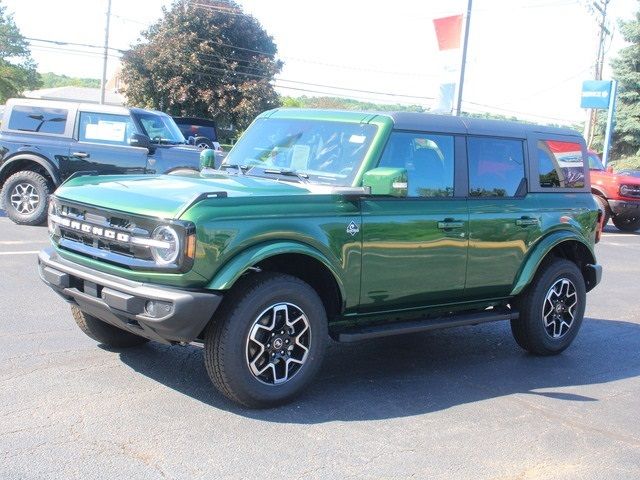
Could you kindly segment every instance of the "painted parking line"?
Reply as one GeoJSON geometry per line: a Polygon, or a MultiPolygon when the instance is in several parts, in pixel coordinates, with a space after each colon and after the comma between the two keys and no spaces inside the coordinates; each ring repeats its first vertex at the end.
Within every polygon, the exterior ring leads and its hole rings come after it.
{"type": "Polygon", "coordinates": [[[9,240],[7,241],[0,241],[0,246],[5,245],[18,245],[39,244],[46,244],[50,242],[47,240],[9,240]]]}
{"type": "Polygon", "coordinates": [[[4,252],[0,252],[0,256],[5,255],[24,255],[37,254],[40,252],[37,250],[34,250],[30,251],[22,251],[4,252]]]}

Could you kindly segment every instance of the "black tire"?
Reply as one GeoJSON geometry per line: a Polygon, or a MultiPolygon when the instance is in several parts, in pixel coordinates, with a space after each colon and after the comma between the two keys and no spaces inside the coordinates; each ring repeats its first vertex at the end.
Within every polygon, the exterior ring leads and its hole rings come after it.
{"type": "Polygon", "coordinates": [[[595,198],[598,204],[599,208],[603,213],[603,226],[606,226],[608,224],[611,215],[609,206],[607,200],[602,197],[598,195],[594,195],[595,198]]]}
{"type": "Polygon", "coordinates": [[[89,337],[104,345],[111,347],[121,348],[137,346],[148,342],[148,339],[139,336],[118,328],[100,320],[84,312],[74,305],[71,309],[74,320],[81,330],[89,337]]]}
{"type": "Polygon", "coordinates": [[[612,220],[614,224],[619,230],[627,232],[634,232],[640,229],[640,216],[632,216],[616,215],[612,220]]]}
{"type": "Polygon", "coordinates": [[[48,206],[48,198],[51,191],[50,182],[44,177],[38,173],[26,170],[28,171],[20,171],[10,176],[6,181],[1,192],[2,204],[8,216],[14,223],[22,225],[40,225],[46,222],[48,206]],[[37,196],[37,203],[28,205],[24,202],[18,204],[19,210],[12,202],[12,196],[15,203],[16,197],[22,192],[37,196]],[[20,211],[25,210],[33,208],[33,210],[28,211],[20,211]]]}
{"type": "MultiPolygon", "coordinates": [[[[241,281],[226,298],[225,302],[208,327],[205,337],[205,364],[209,377],[216,388],[229,399],[250,408],[262,408],[271,407],[288,402],[301,392],[317,373],[323,360],[328,335],[326,314],[323,303],[315,290],[298,278],[283,274],[266,272],[253,274],[241,281]],[[289,379],[279,384],[269,383],[269,379],[261,379],[253,373],[250,366],[250,347],[258,351],[250,336],[255,330],[259,319],[278,318],[270,309],[281,308],[285,304],[302,312],[306,318],[310,334],[306,339],[308,350],[301,366],[292,363],[294,371],[289,379]]],[[[275,365],[262,375],[276,377],[276,364],[289,370],[289,362],[277,357],[272,361],[270,352],[264,348],[266,361],[261,365],[275,365]]],[[[258,327],[263,329],[267,339],[272,337],[266,327],[258,327]]],[[[291,349],[297,341],[293,340],[289,343],[291,349]]],[[[276,345],[277,336],[271,342],[276,345]]],[[[276,319],[272,324],[277,325],[276,319]]]]}
{"type": "Polygon", "coordinates": [[[582,323],[586,304],[586,290],[583,276],[576,264],[568,260],[558,258],[554,258],[547,261],[541,266],[532,283],[527,289],[514,303],[520,314],[519,318],[511,321],[511,328],[514,338],[519,346],[533,354],[542,355],[555,355],[566,349],[576,337],[582,323]],[[572,312],[573,318],[568,327],[564,326],[562,320],[570,318],[570,314],[562,311],[562,305],[569,304],[572,300],[561,303],[560,311],[550,308],[554,299],[559,300],[558,296],[552,295],[552,300],[546,301],[547,295],[551,293],[551,288],[563,279],[569,280],[575,292],[577,303],[572,312]],[[545,326],[544,311],[550,312],[548,319],[553,320],[553,314],[557,314],[560,320],[551,322],[552,326],[545,326]],[[558,326],[559,321],[558,337],[554,339],[555,330],[552,325],[558,326]],[[552,332],[547,331],[550,327],[552,332]]]}
{"type": "Polygon", "coordinates": [[[194,140],[194,145],[197,147],[201,150],[208,149],[206,148],[213,149],[214,147],[213,142],[209,139],[206,137],[196,137],[194,140]]]}

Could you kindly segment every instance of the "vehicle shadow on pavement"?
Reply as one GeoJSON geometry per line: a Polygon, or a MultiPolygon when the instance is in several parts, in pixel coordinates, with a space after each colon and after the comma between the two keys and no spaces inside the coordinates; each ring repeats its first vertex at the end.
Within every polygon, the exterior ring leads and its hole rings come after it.
{"type": "Polygon", "coordinates": [[[334,421],[361,421],[413,416],[442,410],[459,405],[514,394],[528,394],[573,402],[595,402],[599,399],[560,390],[567,387],[604,383],[640,375],[640,323],[595,319],[585,319],[582,329],[573,345],[561,355],[550,357],[538,357],[525,353],[513,342],[508,322],[446,330],[410,336],[402,336],[373,340],[353,345],[330,344],[321,373],[302,396],[285,406],[267,410],[246,410],[228,401],[210,385],[203,363],[203,350],[196,347],[172,347],[151,343],[143,347],[119,353],[122,361],[136,371],[175,390],[214,407],[247,417],[273,422],[306,424],[334,421]]]}
{"type": "Polygon", "coordinates": [[[603,233],[614,234],[618,234],[622,236],[632,235],[640,235],[640,230],[636,231],[624,231],[617,229],[614,225],[610,224],[608,224],[603,228],[603,233]]]}

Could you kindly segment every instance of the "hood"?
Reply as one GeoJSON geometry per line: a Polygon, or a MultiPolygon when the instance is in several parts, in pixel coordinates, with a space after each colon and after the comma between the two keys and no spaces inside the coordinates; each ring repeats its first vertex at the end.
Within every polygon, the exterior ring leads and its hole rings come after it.
{"type": "Polygon", "coordinates": [[[631,175],[624,175],[604,170],[591,170],[590,175],[592,179],[592,183],[603,183],[599,180],[607,178],[618,184],[640,185],[640,177],[636,177],[631,175]]]}
{"type": "Polygon", "coordinates": [[[103,208],[135,214],[163,218],[174,218],[184,207],[200,194],[214,192],[225,192],[228,197],[278,196],[310,194],[310,190],[307,185],[246,176],[227,175],[222,173],[201,177],[198,173],[191,176],[174,175],[104,176],[85,176],[72,179],[58,188],[55,193],[56,197],[103,208]]]}

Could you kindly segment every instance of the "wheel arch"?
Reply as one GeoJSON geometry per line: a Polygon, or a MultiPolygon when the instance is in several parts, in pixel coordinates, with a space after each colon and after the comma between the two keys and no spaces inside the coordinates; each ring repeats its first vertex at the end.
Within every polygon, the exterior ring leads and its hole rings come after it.
{"type": "Polygon", "coordinates": [[[5,181],[12,175],[20,171],[35,171],[38,173],[45,174],[51,181],[54,187],[59,186],[61,182],[60,177],[56,171],[55,166],[46,158],[36,154],[29,154],[19,153],[6,160],[0,167],[0,187],[4,185],[5,181]]]}
{"type": "Polygon", "coordinates": [[[581,271],[585,280],[585,284],[587,291],[591,290],[597,282],[593,275],[592,270],[586,267],[596,263],[594,252],[589,244],[580,238],[570,232],[565,231],[561,232],[557,232],[548,236],[539,243],[528,257],[516,278],[516,281],[510,295],[515,296],[522,292],[532,281],[542,264],[547,260],[554,257],[563,258],[567,259],[575,263],[581,271]]]}
{"type": "Polygon", "coordinates": [[[330,319],[340,314],[344,308],[346,295],[343,283],[336,269],[322,252],[306,244],[290,241],[283,241],[257,245],[243,251],[235,256],[221,267],[206,288],[214,290],[230,290],[241,277],[254,271],[270,271],[284,273],[300,278],[314,288],[321,298],[327,312],[327,317],[330,319]]]}

